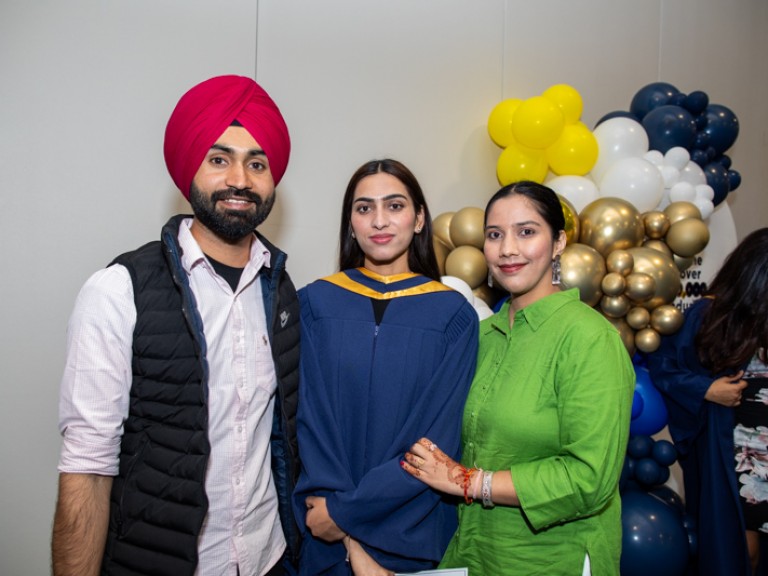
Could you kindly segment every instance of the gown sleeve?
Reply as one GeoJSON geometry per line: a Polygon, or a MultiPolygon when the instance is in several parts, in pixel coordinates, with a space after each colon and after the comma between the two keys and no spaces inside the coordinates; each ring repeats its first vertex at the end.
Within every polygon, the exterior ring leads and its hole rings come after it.
{"type": "Polygon", "coordinates": [[[353,480],[352,467],[345,457],[346,450],[334,403],[339,400],[328,394],[328,384],[322,381],[321,363],[312,334],[312,316],[309,304],[302,308],[302,345],[299,435],[305,481],[300,483],[295,496],[295,507],[301,526],[305,518],[304,499],[311,494],[326,497],[329,514],[340,528],[369,547],[406,557],[439,560],[447,543],[434,532],[439,524],[455,525],[455,509],[450,508],[453,518],[443,518],[444,522],[423,522],[441,503],[441,495],[403,471],[400,464],[406,450],[421,437],[429,437],[448,454],[458,459],[460,451],[461,416],[475,367],[478,338],[478,316],[469,304],[465,303],[454,312],[443,336],[446,343],[442,358],[394,438],[386,449],[387,457],[373,466],[357,481],[353,480]]]}
{"type": "Polygon", "coordinates": [[[663,338],[660,348],[649,356],[648,363],[649,373],[654,384],[662,393],[665,399],[669,415],[669,430],[677,448],[681,455],[687,454],[692,444],[706,425],[708,417],[709,403],[705,401],[705,395],[714,379],[701,364],[697,355],[694,341],[708,303],[702,300],[697,302],[688,311],[683,327],[675,334],[663,338]]]}
{"type": "Polygon", "coordinates": [[[555,524],[590,516],[600,512],[616,493],[627,443],[635,376],[629,355],[615,330],[607,326],[587,335],[580,333],[571,338],[567,349],[560,351],[556,378],[558,418],[560,429],[559,448],[556,453],[537,460],[513,464],[510,469],[521,507],[532,527],[538,530],[555,524]]]}

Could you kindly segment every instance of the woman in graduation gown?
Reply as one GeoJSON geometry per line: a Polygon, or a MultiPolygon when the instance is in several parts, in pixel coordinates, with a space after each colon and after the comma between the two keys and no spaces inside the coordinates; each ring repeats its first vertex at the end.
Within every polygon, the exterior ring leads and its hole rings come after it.
{"type": "Polygon", "coordinates": [[[298,429],[302,468],[294,499],[298,520],[306,529],[300,565],[301,575],[389,574],[418,571],[434,567],[440,559],[457,525],[455,503],[402,471],[400,463],[413,438],[429,435],[455,458],[460,450],[460,417],[475,367],[478,333],[478,314],[463,296],[441,284],[432,242],[431,220],[420,186],[411,172],[399,162],[387,159],[367,162],[350,179],[343,202],[340,235],[339,273],[313,282],[300,291],[302,339],[301,379],[298,429]]]}

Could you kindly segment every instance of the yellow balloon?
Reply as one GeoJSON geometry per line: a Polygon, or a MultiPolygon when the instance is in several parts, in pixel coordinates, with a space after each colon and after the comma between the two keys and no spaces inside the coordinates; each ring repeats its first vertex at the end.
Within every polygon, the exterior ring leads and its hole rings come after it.
{"type": "Polygon", "coordinates": [[[659,306],[652,311],[650,317],[650,324],[652,328],[656,330],[659,334],[666,335],[672,334],[676,332],[682,327],[684,320],[684,315],[678,308],[670,304],[659,306]]]}
{"type": "Polygon", "coordinates": [[[488,123],[488,131],[491,138],[499,147],[504,148],[510,145],[514,140],[512,132],[512,119],[517,108],[523,102],[518,97],[501,101],[493,108],[489,116],[488,123]]]}
{"type": "Polygon", "coordinates": [[[566,235],[566,243],[568,244],[573,243],[578,241],[580,230],[580,225],[577,212],[572,203],[563,196],[558,194],[565,221],[565,226],[564,230],[566,235]]]}
{"type": "Polygon", "coordinates": [[[619,334],[624,345],[631,356],[634,355],[636,349],[635,344],[635,332],[629,325],[624,318],[612,318],[606,316],[607,320],[615,327],[619,334]]]}
{"type": "Polygon", "coordinates": [[[619,198],[605,197],[596,199],[583,208],[579,215],[581,227],[579,242],[591,246],[604,256],[609,255],[613,250],[627,249],[639,246],[642,242],[644,237],[644,229],[640,213],[630,202],[619,198]]]}
{"type": "Polygon", "coordinates": [[[654,278],[656,287],[653,297],[644,301],[639,305],[651,310],[663,304],[670,304],[680,292],[681,283],[679,271],[672,258],[658,251],[649,248],[637,247],[626,250],[632,255],[634,260],[633,273],[644,273],[654,278]]]}
{"type": "Polygon", "coordinates": [[[459,246],[451,251],[446,258],[445,267],[445,275],[454,276],[464,281],[473,289],[487,281],[488,270],[483,252],[473,246],[459,246]]]}
{"type": "Polygon", "coordinates": [[[654,278],[647,273],[633,272],[626,277],[626,284],[625,295],[634,302],[641,302],[649,299],[655,295],[656,287],[656,283],[654,278]]]}
{"type": "Polygon", "coordinates": [[[617,318],[625,316],[631,306],[629,301],[623,294],[618,296],[602,296],[600,303],[600,307],[604,315],[608,317],[617,318]]]}
{"type": "Polygon", "coordinates": [[[545,149],[554,143],[560,135],[565,125],[565,118],[558,105],[548,99],[541,96],[534,96],[523,101],[515,110],[512,121],[512,130],[515,140],[524,146],[537,149],[545,149]]]}
{"type": "Polygon", "coordinates": [[[439,270],[441,276],[445,275],[445,261],[447,257],[451,250],[451,248],[446,245],[435,236],[433,236],[433,246],[434,248],[439,270]]]}
{"type": "Polygon", "coordinates": [[[450,249],[454,248],[450,235],[450,223],[455,213],[456,212],[445,212],[434,218],[432,222],[433,235],[450,249]]]}
{"type": "Polygon", "coordinates": [[[560,109],[564,116],[566,124],[572,124],[576,122],[580,119],[583,108],[583,99],[577,90],[569,85],[565,84],[559,84],[548,87],[542,94],[543,97],[548,99],[555,103],[560,109]]]}
{"type": "Polygon", "coordinates": [[[670,225],[680,220],[687,218],[697,218],[701,220],[702,216],[699,208],[690,202],[681,201],[671,203],[664,209],[664,213],[668,218],[670,225]]]}
{"type": "Polygon", "coordinates": [[[527,147],[514,142],[502,151],[497,162],[497,179],[502,186],[523,180],[529,180],[539,183],[543,183],[548,171],[545,151],[527,147]]]}
{"type": "Polygon", "coordinates": [[[648,310],[642,307],[634,307],[629,310],[626,315],[626,321],[634,330],[640,330],[648,326],[650,321],[650,314],[648,310]]]}
{"type": "Polygon", "coordinates": [[[561,283],[564,289],[578,287],[581,300],[591,306],[595,306],[600,300],[603,294],[601,288],[602,279],[606,272],[605,261],[601,254],[586,244],[575,243],[567,245],[561,256],[561,283]]]}
{"type": "Polygon", "coordinates": [[[559,138],[550,146],[546,150],[546,157],[551,170],[558,175],[571,175],[582,176],[590,172],[598,159],[598,143],[591,131],[581,121],[571,124],[567,124],[563,129],[559,138]]]}
{"type": "Polygon", "coordinates": [[[624,276],[615,272],[609,272],[602,278],[601,286],[603,293],[608,296],[618,296],[622,294],[626,287],[626,280],[624,276]]]}
{"type": "Polygon", "coordinates": [[[659,348],[661,341],[660,334],[651,328],[645,328],[638,331],[635,335],[635,344],[638,350],[645,353],[651,353],[655,351],[659,348]]]}
{"type": "Polygon", "coordinates": [[[692,257],[700,252],[705,248],[709,241],[710,237],[708,226],[702,220],[694,218],[684,218],[672,224],[666,236],[666,242],[673,253],[686,258],[692,257]]]}
{"type": "Polygon", "coordinates": [[[606,259],[606,266],[608,271],[617,273],[626,276],[631,273],[634,263],[633,257],[625,250],[614,250],[609,253],[606,259]]]}
{"type": "Polygon", "coordinates": [[[484,211],[476,207],[465,207],[456,212],[451,220],[449,228],[450,237],[452,242],[455,247],[466,245],[470,245],[482,250],[484,242],[484,211]]]}
{"type": "Polygon", "coordinates": [[[643,214],[642,216],[644,225],[645,233],[650,239],[660,239],[664,237],[670,225],[669,219],[665,213],[660,211],[651,211],[643,214]]]}
{"type": "Polygon", "coordinates": [[[665,254],[670,257],[674,256],[668,245],[662,240],[650,239],[643,242],[642,246],[659,251],[665,254]]]}

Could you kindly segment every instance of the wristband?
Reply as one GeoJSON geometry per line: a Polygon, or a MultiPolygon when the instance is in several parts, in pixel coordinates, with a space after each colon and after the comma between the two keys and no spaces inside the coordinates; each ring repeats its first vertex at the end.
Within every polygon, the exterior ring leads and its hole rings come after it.
{"type": "Polygon", "coordinates": [[[494,504],[492,500],[492,481],[493,471],[483,471],[481,492],[482,506],[485,508],[493,508],[494,504]]]}

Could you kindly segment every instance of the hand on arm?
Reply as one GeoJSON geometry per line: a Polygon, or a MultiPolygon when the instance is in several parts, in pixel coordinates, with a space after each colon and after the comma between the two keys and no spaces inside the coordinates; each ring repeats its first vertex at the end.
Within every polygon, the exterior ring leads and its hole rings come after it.
{"type": "MultiPolygon", "coordinates": [[[[433,443],[429,439],[421,438],[406,454],[402,467],[412,475],[436,490],[448,494],[465,498],[477,499],[481,498],[482,471],[474,469],[469,470],[449,457],[433,443]]],[[[491,491],[492,496],[491,501],[495,504],[514,506],[520,505],[512,480],[511,474],[507,469],[493,473],[491,491]]]]}
{"type": "Polygon", "coordinates": [[[742,378],[744,371],[742,370],[735,374],[728,376],[724,376],[713,381],[705,395],[706,400],[728,407],[740,406],[741,402],[742,393],[747,384],[742,378]]]}
{"type": "Polygon", "coordinates": [[[357,541],[348,536],[344,536],[344,544],[347,549],[349,560],[354,576],[394,576],[394,572],[388,570],[383,567],[374,560],[357,541]]]}
{"type": "Polygon", "coordinates": [[[53,576],[96,576],[100,571],[107,532],[109,512],[109,500],[113,477],[90,474],[75,474],[61,473],[59,480],[59,492],[53,527],[52,550],[53,576]]]}
{"type": "Polygon", "coordinates": [[[330,516],[327,507],[325,497],[309,496],[305,501],[308,509],[305,522],[313,536],[328,542],[334,542],[340,540],[345,537],[345,533],[337,526],[334,520],[330,516]]]}

